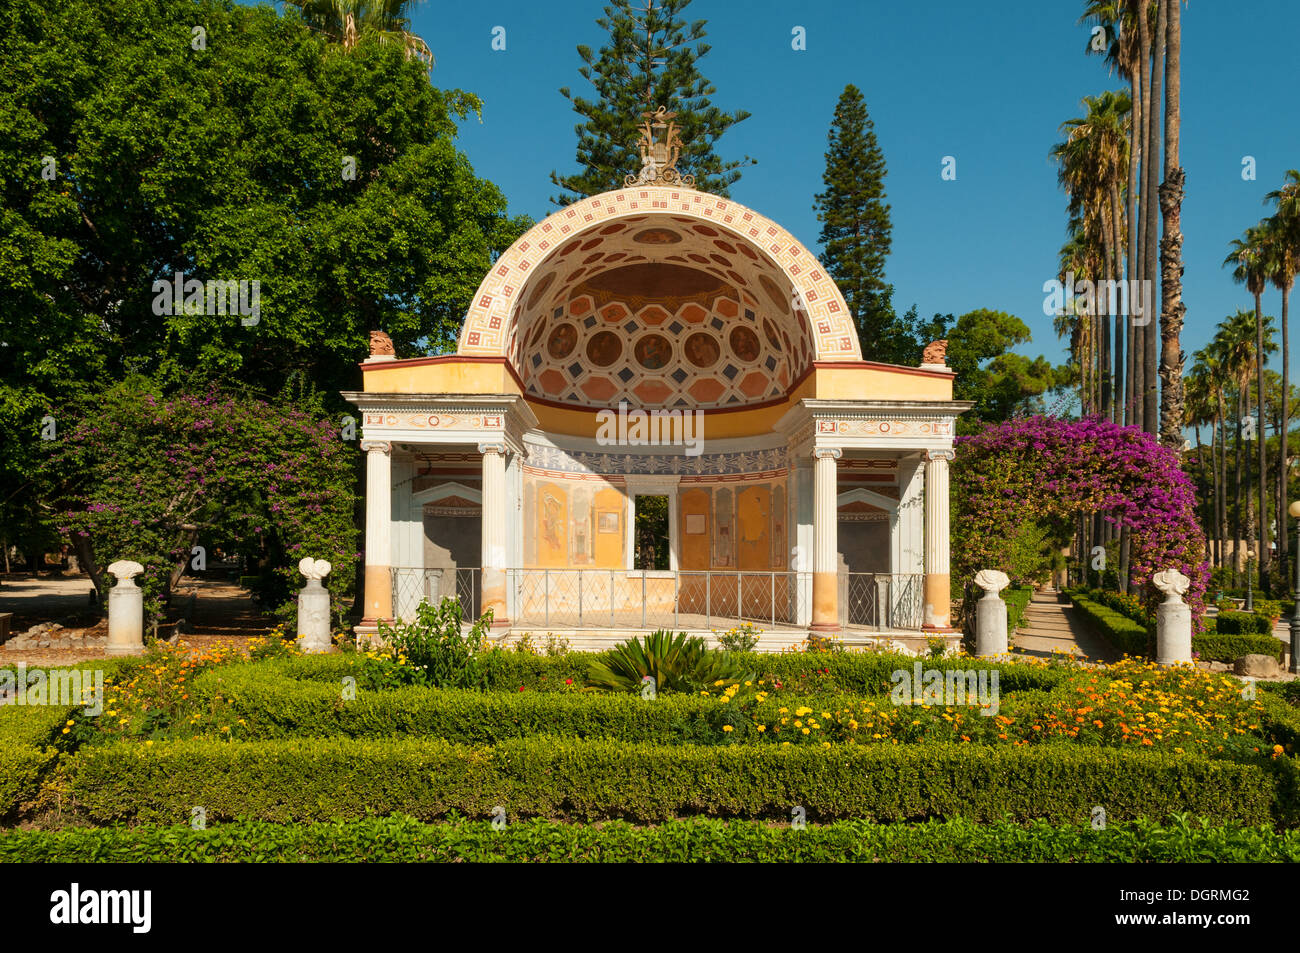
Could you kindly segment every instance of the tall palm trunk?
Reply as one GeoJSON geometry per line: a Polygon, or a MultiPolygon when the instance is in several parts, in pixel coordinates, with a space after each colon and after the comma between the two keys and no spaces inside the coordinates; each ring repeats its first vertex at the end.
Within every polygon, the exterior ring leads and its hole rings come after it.
{"type": "Polygon", "coordinates": [[[1232,524],[1233,533],[1232,548],[1232,564],[1234,588],[1239,584],[1240,547],[1242,540],[1243,475],[1242,470],[1243,457],[1242,446],[1242,424],[1245,414],[1245,389],[1239,380],[1237,390],[1237,406],[1235,451],[1234,455],[1235,469],[1235,481],[1234,508],[1232,524]]]}
{"type": "Polygon", "coordinates": [[[1149,90],[1147,98],[1149,118],[1147,146],[1145,156],[1145,182],[1142,196],[1146,231],[1144,279],[1152,283],[1153,293],[1145,317],[1148,322],[1144,329],[1142,361],[1143,365],[1143,426],[1145,431],[1153,435],[1158,432],[1158,402],[1156,328],[1153,317],[1161,311],[1155,301],[1154,284],[1159,265],[1159,202],[1160,108],[1165,45],[1164,41],[1166,4],[1162,1],[1158,7],[1156,28],[1150,39],[1151,55],[1149,90]]]}
{"type": "MultiPolygon", "coordinates": [[[[1117,297],[1117,306],[1114,313],[1113,396],[1112,421],[1122,426],[1125,421],[1125,346],[1124,331],[1126,320],[1124,314],[1123,295],[1117,297]]],[[[1113,249],[1113,273],[1120,281],[1124,279],[1122,206],[1119,197],[1119,186],[1112,181],[1110,189],[1111,226],[1113,249]]]]}
{"type": "Polygon", "coordinates": [[[1163,219],[1163,238],[1161,244],[1161,286],[1162,290],[1160,375],[1161,383],[1161,443],[1171,448],[1181,447],[1185,400],[1181,336],[1186,308],[1182,301],[1182,258],[1181,207],[1184,193],[1185,173],[1180,164],[1180,98],[1181,86],[1180,63],[1181,44],[1180,13],[1181,0],[1161,0],[1162,17],[1166,22],[1164,181],[1160,188],[1160,202],[1163,219]]]}
{"type": "Polygon", "coordinates": [[[1141,153],[1142,129],[1141,74],[1140,63],[1130,73],[1131,112],[1130,121],[1126,218],[1127,232],[1127,252],[1126,275],[1128,281],[1129,305],[1125,323],[1127,338],[1125,397],[1125,416],[1123,422],[1133,426],[1136,420],[1135,412],[1134,363],[1136,332],[1132,319],[1132,300],[1133,282],[1138,278],[1139,232],[1137,225],[1138,166],[1141,153]]]}
{"type": "Polygon", "coordinates": [[[1291,287],[1289,283],[1282,287],[1281,327],[1282,339],[1282,382],[1280,439],[1278,477],[1279,506],[1278,511],[1278,552],[1284,571],[1283,578],[1289,579],[1293,576],[1289,553],[1289,530],[1287,513],[1289,484],[1288,452],[1289,420],[1289,360],[1288,309],[1291,287]]]}
{"type": "MultiPolygon", "coordinates": [[[[1135,135],[1139,165],[1135,190],[1138,200],[1135,219],[1132,224],[1137,236],[1136,285],[1142,309],[1148,309],[1150,303],[1144,294],[1146,274],[1147,224],[1146,180],[1148,152],[1147,146],[1150,125],[1149,90],[1151,59],[1151,41],[1149,17],[1147,13],[1148,0],[1131,0],[1139,32],[1139,51],[1137,67],[1138,91],[1135,135]]],[[[1131,350],[1132,359],[1130,371],[1133,384],[1133,425],[1144,429],[1144,372],[1143,359],[1146,327],[1144,323],[1133,325],[1134,339],[1131,350]]],[[[1143,311],[1143,321],[1149,320],[1149,311],[1143,311]]]]}
{"type": "Polygon", "coordinates": [[[1225,549],[1228,532],[1228,485],[1227,468],[1228,446],[1227,411],[1226,406],[1220,391],[1219,404],[1220,428],[1220,499],[1219,533],[1220,541],[1220,566],[1227,566],[1227,555],[1225,549]]]}
{"type": "Polygon", "coordinates": [[[1262,290],[1255,292],[1256,340],[1257,431],[1259,516],[1258,539],[1258,560],[1261,589],[1265,588],[1266,573],[1269,565],[1268,534],[1266,442],[1264,427],[1264,359],[1262,313],[1262,290]]]}

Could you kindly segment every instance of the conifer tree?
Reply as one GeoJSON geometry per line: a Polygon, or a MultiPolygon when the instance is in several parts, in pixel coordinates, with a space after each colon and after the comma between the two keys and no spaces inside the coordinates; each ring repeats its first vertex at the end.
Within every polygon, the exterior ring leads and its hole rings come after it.
{"type": "Polygon", "coordinates": [[[892,286],[885,282],[884,265],[891,246],[890,206],[885,203],[884,179],[886,167],[862,93],[850,83],[839,98],[828,137],[824,178],[825,190],[817,195],[814,207],[823,226],[818,240],[822,246],[822,262],[844,296],[858,332],[864,360],[888,360],[893,354],[890,338],[897,325],[892,306],[892,286]]]}
{"type": "Polygon", "coordinates": [[[562,206],[584,197],[624,186],[624,176],[638,172],[640,165],[638,145],[642,114],[662,106],[675,113],[684,147],[676,168],[682,175],[694,175],[697,188],[727,197],[729,187],[741,177],[740,169],[754,160],[724,161],[715,151],[715,142],[732,126],[751,115],[746,111],[723,112],[709,100],[717,90],[699,71],[698,61],[709,52],[703,19],[688,23],[682,15],[691,0],[644,0],[636,7],[631,0],[612,0],[596,23],[609,33],[609,42],[596,54],[585,44],[577,47],[584,64],[578,72],[596,88],[593,100],[577,96],[567,86],[560,90],[584,121],[574,127],[578,137],[577,160],[580,170],[570,176],[551,172],[551,181],[565,192],[552,200],[562,206]]]}

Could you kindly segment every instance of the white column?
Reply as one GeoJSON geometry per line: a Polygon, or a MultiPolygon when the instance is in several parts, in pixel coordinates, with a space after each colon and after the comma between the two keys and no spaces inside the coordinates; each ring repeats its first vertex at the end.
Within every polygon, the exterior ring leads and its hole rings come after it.
{"type": "Polygon", "coordinates": [[[839,630],[838,609],[837,466],[836,461],[841,455],[841,450],[833,448],[813,450],[814,464],[813,517],[814,530],[813,579],[813,620],[810,628],[817,632],[831,632],[839,630]]]}
{"type": "Polygon", "coordinates": [[[929,451],[926,456],[925,491],[924,607],[924,627],[930,629],[950,629],[951,606],[950,575],[949,463],[955,455],[951,450],[929,451]]]}
{"type": "Polygon", "coordinates": [[[362,441],[361,448],[367,455],[365,565],[365,606],[363,616],[363,625],[393,618],[391,566],[391,443],[384,441],[362,441]]]}
{"type": "Polygon", "coordinates": [[[507,546],[507,502],[505,468],[505,446],[503,442],[485,443],[477,445],[482,457],[482,533],[481,542],[482,574],[482,612],[493,611],[493,628],[509,626],[506,592],[507,546]]]}

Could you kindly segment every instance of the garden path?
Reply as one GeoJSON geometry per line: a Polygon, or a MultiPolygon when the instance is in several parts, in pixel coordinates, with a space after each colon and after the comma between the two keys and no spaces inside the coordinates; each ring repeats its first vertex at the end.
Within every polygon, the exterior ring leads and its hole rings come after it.
{"type": "Polygon", "coordinates": [[[1049,659],[1056,652],[1073,652],[1076,656],[1081,655],[1092,661],[1110,662],[1118,660],[1119,656],[1112,647],[1093,631],[1066,597],[1053,588],[1034,591],[1025,612],[1022,626],[1013,636],[1016,653],[1049,659]]]}

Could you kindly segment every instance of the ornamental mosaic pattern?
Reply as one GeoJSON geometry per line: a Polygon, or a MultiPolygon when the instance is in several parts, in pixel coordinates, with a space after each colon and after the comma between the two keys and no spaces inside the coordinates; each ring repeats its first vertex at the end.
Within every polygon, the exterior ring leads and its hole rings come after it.
{"type": "Polygon", "coordinates": [[[816,424],[816,433],[820,435],[859,436],[951,436],[953,432],[951,419],[946,418],[938,420],[899,420],[895,419],[849,420],[818,420],[816,424]]]}
{"type": "MultiPolygon", "coordinates": [[[[760,271],[782,291],[807,307],[799,323],[810,332],[810,357],[814,360],[859,360],[856,333],[841,295],[816,258],[779,225],[735,202],[688,189],[648,187],[625,189],[594,196],[560,211],[534,226],[496,262],[479,287],[466,319],[458,347],[458,354],[520,357],[523,348],[518,336],[532,331],[516,327],[521,314],[565,292],[590,273],[559,275],[545,272],[545,265],[598,266],[597,272],[636,257],[626,249],[583,247],[591,241],[626,231],[625,240],[639,235],[643,261],[664,261],[675,244],[669,229],[656,235],[657,220],[665,217],[701,236],[731,247],[714,244],[703,261],[686,260],[716,276],[724,276],[756,302],[768,289],[758,278],[760,271]],[[615,219],[626,225],[645,224],[640,230],[621,228],[603,235],[597,226],[615,219]],[[622,222],[637,216],[657,216],[656,222],[622,222]],[[550,260],[558,251],[566,261],[550,260]],[[528,301],[519,300],[527,285],[528,301]],[[702,225],[714,235],[697,231],[702,225]],[[608,255],[623,255],[611,263],[608,255]]],[[[699,254],[698,243],[694,243],[682,252],[699,254]]]]}
{"type": "Polygon", "coordinates": [[[787,464],[787,453],[784,448],[732,453],[703,454],[694,457],[683,454],[611,453],[563,450],[553,447],[528,444],[527,467],[567,473],[602,474],[666,474],[697,475],[750,474],[784,469],[787,464]]]}

